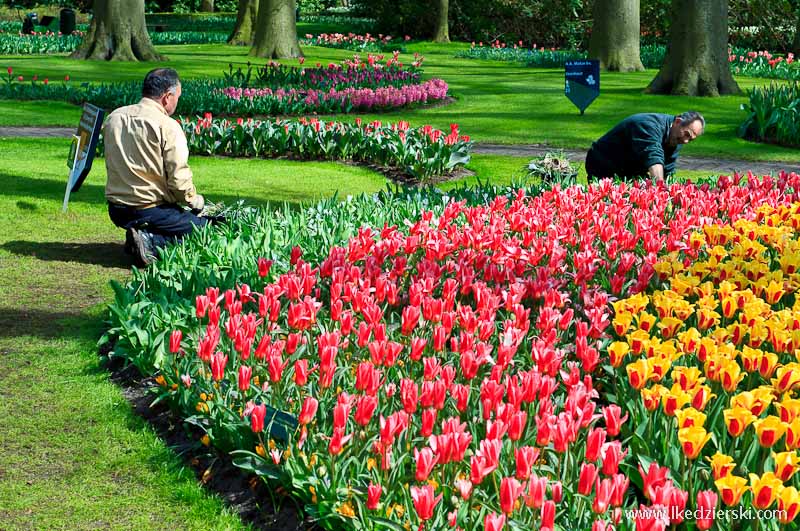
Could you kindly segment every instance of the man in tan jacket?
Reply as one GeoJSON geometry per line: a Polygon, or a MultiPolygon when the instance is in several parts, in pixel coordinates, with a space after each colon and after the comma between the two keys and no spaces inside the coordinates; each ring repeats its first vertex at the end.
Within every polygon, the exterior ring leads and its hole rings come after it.
{"type": "Polygon", "coordinates": [[[154,260],[158,248],[189,233],[197,226],[204,226],[209,220],[198,216],[204,205],[204,197],[196,192],[189,166],[187,140],[179,123],[170,117],[174,112],[181,94],[181,85],[177,72],[169,68],[160,68],[148,72],[143,83],[142,98],[139,103],[119,108],[110,114],[103,127],[107,181],[105,192],[111,221],[117,226],[126,229],[126,250],[133,253],[139,264],[145,266],[154,260]]]}

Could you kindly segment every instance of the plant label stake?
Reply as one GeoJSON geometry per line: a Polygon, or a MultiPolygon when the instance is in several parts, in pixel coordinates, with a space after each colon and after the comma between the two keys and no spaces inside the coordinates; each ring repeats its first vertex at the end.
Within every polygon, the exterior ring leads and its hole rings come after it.
{"type": "Polygon", "coordinates": [[[83,106],[83,111],[76,134],[72,138],[67,164],[70,170],[62,208],[62,212],[66,212],[70,194],[78,191],[91,169],[105,112],[104,110],[88,103],[83,106]]]}
{"type": "Polygon", "coordinates": [[[587,60],[575,60],[565,62],[565,94],[570,101],[580,110],[582,116],[586,108],[599,96],[600,90],[600,77],[599,60],[593,59],[587,60]]]}

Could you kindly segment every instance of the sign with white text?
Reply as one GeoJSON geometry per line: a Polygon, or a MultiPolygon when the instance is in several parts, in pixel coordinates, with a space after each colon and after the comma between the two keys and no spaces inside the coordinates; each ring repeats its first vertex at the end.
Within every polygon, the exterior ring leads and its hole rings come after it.
{"type": "Polygon", "coordinates": [[[585,110],[599,95],[600,91],[600,75],[599,60],[588,59],[586,60],[579,60],[567,61],[565,64],[565,94],[578,108],[583,115],[585,110]]]}

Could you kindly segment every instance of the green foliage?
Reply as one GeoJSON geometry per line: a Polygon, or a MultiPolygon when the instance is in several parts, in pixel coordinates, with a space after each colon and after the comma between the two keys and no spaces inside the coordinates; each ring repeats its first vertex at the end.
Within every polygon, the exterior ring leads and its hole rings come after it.
{"type": "MultiPolygon", "coordinates": [[[[521,40],[527,45],[567,47],[586,46],[588,26],[583,22],[591,16],[591,0],[503,0],[495,2],[487,2],[480,0],[451,0],[449,9],[450,19],[450,37],[456,39],[492,42],[497,39],[514,42],[521,40]]],[[[437,4],[428,0],[415,0],[400,2],[389,0],[353,0],[354,12],[377,19],[377,30],[395,35],[409,35],[413,37],[428,38],[432,35],[435,17],[432,12],[437,4]]]]}
{"type": "Polygon", "coordinates": [[[749,114],[740,127],[739,132],[741,137],[760,142],[768,142],[791,146],[800,146],[800,84],[795,83],[788,85],[782,85],[772,84],[768,87],[755,88],[749,92],[749,103],[741,106],[749,114]]]}
{"type": "Polygon", "coordinates": [[[564,152],[549,152],[542,156],[534,158],[528,163],[527,168],[528,177],[536,179],[547,184],[552,185],[557,183],[563,187],[574,185],[578,174],[578,170],[576,166],[572,164],[564,152]]]}
{"type": "MultiPolygon", "coordinates": [[[[586,59],[588,55],[586,51],[571,49],[525,48],[515,44],[510,45],[497,42],[488,46],[478,45],[456,53],[456,57],[462,58],[495,60],[513,62],[522,62],[531,67],[550,68],[558,68],[563,67],[566,61],[582,59],[586,59]]],[[[653,45],[642,45],[640,52],[641,60],[646,68],[659,68],[663,63],[666,52],[665,46],[655,44],[653,45]]]]}
{"type": "MultiPolygon", "coordinates": [[[[75,50],[83,39],[83,32],[77,31],[70,35],[60,35],[51,33],[31,35],[24,35],[0,32],[0,54],[17,55],[30,55],[64,53],[69,53],[75,50]]],[[[223,43],[227,40],[227,33],[192,31],[185,32],[156,32],[149,34],[154,45],[204,44],[223,43]]]]}
{"type": "Polygon", "coordinates": [[[191,152],[206,155],[222,155],[238,157],[288,157],[303,160],[336,160],[360,162],[398,171],[418,182],[424,183],[435,177],[442,177],[469,162],[472,145],[468,137],[460,136],[455,125],[448,136],[430,127],[410,128],[407,122],[383,126],[379,122],[368,125],[320,121],[315,119],[294,121],[283,120],[269,121],[238,120],[234,123],[227,120],[214,120],[208,116],[202,119],[182,121],[191,152]]]}
{"type": "Polygon", "coordinates": [[[236,18],[236,14],[212,14],[202,15],[162,13],[146,14],[146,24],[153,34],[161,30],[166,31],[223,32],[230,32],[235,24],[236,18]]]}

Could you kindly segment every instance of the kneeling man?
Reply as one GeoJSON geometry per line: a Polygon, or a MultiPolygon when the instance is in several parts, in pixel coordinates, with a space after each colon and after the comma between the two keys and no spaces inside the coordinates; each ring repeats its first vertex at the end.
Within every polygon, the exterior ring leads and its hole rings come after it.
{"type": "Polygon", "coordinates": [[[682,145],[694,140],[704,132],[705,120],[699,112],[689,111],[677,116],[657,113],[642,113],[633,115],[626,118],[593,144],[586,157],[586,169],[589,179],[616,176],[623,178],[632,178],[649,176],[658,181],[675,172],[677,159],[682,145]]]}
{"type": "Polygon", "coordinates": [[[136,104],[119,108],[110,114],[103,127],[107,181],[105,192],[110,218],[115,225],[126,229],[126,250],[133,253],[139,265],[145,266],[154,260],[158,248],[191,232],[195,227],[205,225],[209,220],[198,216],[204,206],[204,197],[196,192],[188,162],[188,147],[185,135],[179,123],[170,117],[174,112],[181,94],[181,85],[177,72],[169,68],[159,68],[149,72],[144,79],[141,101],[136,104]]]}

